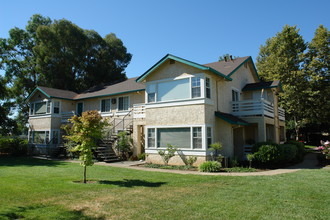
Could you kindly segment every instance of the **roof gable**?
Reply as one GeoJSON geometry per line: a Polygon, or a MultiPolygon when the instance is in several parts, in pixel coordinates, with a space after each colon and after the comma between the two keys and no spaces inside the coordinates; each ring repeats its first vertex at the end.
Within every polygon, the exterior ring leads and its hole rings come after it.
{"type": "Polygon", "coordinates": [[[169,54],[168,54],[165,56],[149,69],[146,72],[136,79],[137,82],[141,82],[149,75],[153,72],[160,66],[168,60],[171,59],[180,62],[198,69],[203,70],[209,71],[215,74],[228,80],[233,80],[229,77],[228,77],[224,74],[210,67],[193,62],[176,56],[169,54]]]}
{"type": "Polygon", "coordinates": [[[48,98],[52,98],[67,99],[71,100],[72,99],[78,94],[76,93],[71,91],[58,89],[51,88],[47,87],[39,86],[37,87],[36,87],[34,91],[26,98],[26,101],[30,100],[38,91],[45,95],[48,98]]]}

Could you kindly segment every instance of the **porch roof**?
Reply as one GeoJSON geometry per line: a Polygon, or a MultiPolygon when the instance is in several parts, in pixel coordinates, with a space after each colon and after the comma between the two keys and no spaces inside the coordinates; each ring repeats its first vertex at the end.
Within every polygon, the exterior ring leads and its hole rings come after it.
{"type": "Polygon", "coordinates": [[[250,124],[249,123],[231,114],[218,111],[215,111],[215,116],[231,124],[238,125],[242,125],[246,126],[250,124]]]}
{"type": "Polygon", "coordinates": [[[265,89],[276,88],[278,87],[280,91],[282,91],[282,87],[280,81],[278,80],[274,80],[276,81],[272,81],[264,82],[265,81],[254,83],[246,84],[242,90],[243,91],[247,91],[258,90],[265,89]]]}

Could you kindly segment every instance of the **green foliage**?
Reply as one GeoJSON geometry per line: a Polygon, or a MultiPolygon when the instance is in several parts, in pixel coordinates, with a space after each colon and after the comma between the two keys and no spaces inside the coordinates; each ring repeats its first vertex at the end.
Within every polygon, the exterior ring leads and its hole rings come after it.
{"type": "Polygon", "coordinates": [[[297,161],[302,161],[304,156],[306,152],[305,149],[305,147],[304,143],[297,141],[289,140],[291,141],[287,141],[286,144],[295,145],[297,149],[296,158],[297,161]]]}
{"type": "Polygon", "coordinates": [[[285,145],[280,145],[282,149],[283,153],[283,158],[282,158],[284,162],[292,162],[296,160],[298,155],[298,149],[296,145],[288,144],[283,144],[285,145]]]}
{"type": "Polygon", "coordinates": [[[78,117],[79,116],[73,116],[69,121],[73,124],[65,127],[68,135],[63,137],[68,140],[70,144],[71,150],[73,152],[79,152],[79,160],[81,160],[81,164],[84,168],[84,183],[86,183],[86,166],[91,166],[94,164],[93,157],[93,151],[97,146],[97,141],[102,138],[102,131],[105,126],[108,125],[107,121],[104,121],[98,111],[94,110],[95,111],[87,111],[82,113],[82,116],[78,117]],[[72,142],[76,144],[72,148],[72,142]]]}
{"type": "Polygon", "coordinates": [[[175,154],[177,151],[178,150],[177,147],[170,144],[167,144],[167,146],[166,150],[158,150],[158,154],[162,157],[162,161],[163,160],[165,165],[168,165],[169,160],[173,157],[175,156],[175,154]]]}
{"type": "Polygon", "coordinates": [[[186,160],[186,165],[192,167],[190,166],[194,166],[192,165],[197,161],[197,157],[195,156],[188,156],[186,160]]]}
{"type": "Polygon", "coordinates": [[[0,155],[4,154],[5,155],[20,156],[27,155],[28,141],[20,138],[8,137],[0,137],[0,155]]]}
{"type": "Polygon", "coordinates": [[[260,147],[264,145],[277,145],[276,143],[272,142],[258,142],[254,144],[252,148],[252,153],[258,152],[260,147]]]}
{"type": "Polygon", "coordinates": [[[124,132],[119,132],[117,141],[116,146],[116,148],[120,154],[120,155],[123,160],[127,160],[133,154],[132,147],[132,140],[127,134],[127,132],[123,131],[124,132]]]}
{"type": "Polygon", "coordinates": [[[8,90],[8,100],[5,102],[18,109],[18,115],[16,119],[19,128],[23,129],[27,123],[28,115],[28,106],[25,100],[37,85],[74,91],[82,91],[96,85],[122,80],[126,78],[124,71],[131,59],[132,55],[127,50],[123,43],[115,34],[111,33],[107,35],[103,38],[96,32],[92,30],[84,30],[66,19],[55,20],[36,14],[30,18],[25,29],[13,28],[9,31],[9,38],[0,38],[0,69],[5,71],[5,80],[2,84],[7,86],[8,90]]]}
{"type": "Polygon", "coordinates": [[[221,163],[217,161],[206,161],[201,164],[200,163],[199,170],[201,172],[219,172],[221,169],[221,163]]]}
{"type": "Polygon", "coordinates": [[[249,168],[253,167],[252,166],[252,162],[254,159],[254,154],[250,154],[252,153],[246,155],[247,159],[249,162],[249,168]]]}
{"type": "Polygon", "coordinates": [[[220,155],[220,151],[221,151],[223,147],[221,142],[217,142],[210,144],[208,151],[209,150],[211,152],[212,160],[221,162],[223,158],[221,154],[220,155]]]}
{"type": "Polygon", "coordinates": [[[146,158],[146,154],[144,153],[142,153],[138,155],[137,158],[139,160],[145,160],[146,158]]]}
{"type": "Polygon", "coordinates": [[[230,167],[238,167],[239,165],[239,163],[237,157],[232,157],[232,159],[231,157],[229,161],[230,167]]]}
{"type": "Polygon", "coordinates": [[[281,161],[281,150],[279,146],[280,145],[262,145],[256,153],[254,153],[254,156],[256,160],[268,166],[272,165],[277,164],[281,161]]]}

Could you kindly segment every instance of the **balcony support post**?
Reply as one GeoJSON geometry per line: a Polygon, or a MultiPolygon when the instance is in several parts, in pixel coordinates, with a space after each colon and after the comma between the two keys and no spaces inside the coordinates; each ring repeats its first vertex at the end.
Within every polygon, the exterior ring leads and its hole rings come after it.
{"type": "Polygon", "coordinates": [[[274,134],[275,142],[279,144],[280,142],[280,134],[279,117],[279,113],[278,98],[277,91],[274,89],[272,89],[274,100],[274,134]]]}

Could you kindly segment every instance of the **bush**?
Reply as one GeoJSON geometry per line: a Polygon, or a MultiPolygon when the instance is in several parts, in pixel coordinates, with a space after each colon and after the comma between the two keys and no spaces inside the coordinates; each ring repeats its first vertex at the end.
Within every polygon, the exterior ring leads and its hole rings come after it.
{"type": "Polygon", "coordinates": [[[26,155],[27,153],[27,151],[28,141],[20,138],[6,137],[2,137],[0,140],[0,154],[5,154],[15,156],[19,156],[26,155]]]}
{"type": "Polygon", "coordinates": [[[296,141],[291,140],[291,141],[286,142],[285,144],[288,144],[295,145],[297,149],[296,161],[302,161],[306,152],[305,151],[305,147],[304,143],[296,141]]]}
{"type": "Polygon", "coordinates": [[[175,156],[175,154],[177,151],[177,147],[169,144],[167,144],[167,146],[166,150],[158,150],[158,154],[162,157],[162,161],[163,160],[165,165],[167,166],[170,159],[175,156]]]}
{"type": "Polygon", "coordinates": [[[193,164],[197,161],[197,157],[195,156],[190,156],[186,159],[185,164],[188,166],[193,166],[193,164]]]}
{"type": "Polygon", "coordinates": [[[146,156],[146,154],[144,153],[142,153],[138,155],[137,158],[139,160],[145,160],[146,156]]]}
{"type": "Polygon", "coordinates": [[[202,172],[216,172],[220,171],[221,167],[221,163],[220,163],[217,161],[205,161],[207,162],[203,162],[199,167],[199,171],[202,172]]]}
{"type": "Polygon", "coordinates": [[[276,144],[274,145],[262,145],[256,153],[254,153],[254,156],[255,160],[267,166],[271,166],[276,165],[283,159],[281,158],[283,154],[282,154],[280,146],[276,144]]]}
{"type": "Polygon", "coordinates": [[[277,145],[276,143],[272,142],[257,142],[259,143],[255,143],[252,147],[252,153],[254,153],[258,152],[260,147],[264,145],[273,145],[273,146],[277,145]]]}
{"type": "Polygon", "coordinates": [[[279,146],[282,148],[283,157],[282,155],[283,162],[292,162],[296,160],[298,152],[297,146],[296,145],[288,144],[284,144],[279,146]]]}

